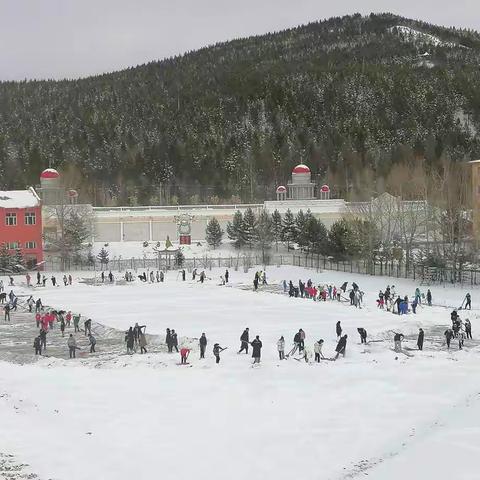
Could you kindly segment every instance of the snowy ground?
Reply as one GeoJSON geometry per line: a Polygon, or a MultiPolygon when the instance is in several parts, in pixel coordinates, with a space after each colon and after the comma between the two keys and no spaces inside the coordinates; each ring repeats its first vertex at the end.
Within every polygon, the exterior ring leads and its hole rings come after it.
{"type": "MultiPolygon", "coordinates": [[[[50,305],[79,312],[93,318],[99,353],[72,361],[66,360],[58,330],[50,333],[53,355],[35,362],[27,347],[33,340],[24,325],[29,319],[20,313],[16,325],[0,327],[0,357],[10,361],[0,362],[0,453],[14,455],[14,464],[29,464],[22,471],[36,473],[40,479],[84,479],[91,475],[104,479],[250,479],[306,477],[316,479],[372,478],[397,480],[401,478],[478,479],[475,455],[480,437],[479,342],[471,340],[464,350],[444,351],[442,334],[449,322],[450,306],[459,306],[466,292],[455,288],[431,288],[437,306],[421,308],[418,314],[399,317],[376,309],[374,302],[377,291],[394,282],[398,293],[412,295],[416,286],[412,282],[331,272],[320,273],[291,267],[269,269],[269,288],[254,294],[251,288],[252,273],[231,272],[232,287],[217,286],[220,272],[208,272],[211,279],[205,284],[178,281],[176,272],[169,273],[164,284],[90,285],[78,282],[84,274],[79,272],[72,287],[40,288],[31,292],[50,305]],[[282,279],[312,279],[316,282],[341,284],[345,280],[356,280],[366,293],[364,309],[359,310],[342,303],[292,299],[282,295],[278,286],[282,279]],[[304,328],[310,349],[316,339],[325,338],[325,355],[333,355],[337,319],[349,335],[346,359],[318,364],[277,360],[276,341],[283,334],[289,345],[297,329],[304,328]],[[137,321],[146,324],[154,354],[124,356],[121,332],[137,321]],[[166,354],[159,341],[167,327],[176,328],[183,344],[196,347],[191,356],[191,368],[178,366],[179,356],[166,354]],[[239,335],[246,326],[263,340],[262,365],[252,368],[250,356],[237,355],[239,335]],[[393,330],[407,334],[406,347],[413,349],[419,325],[426,329],[425,351],[409,351],[410,356],[391,352],[393,330]],[[209,340],[206,359],[200,362],[195,340],[205,331],[209,340]],[[216,366],[210,350],[215,342],[228,347],[216,366]],[[361,347],[356,329],[361,326],[368,330],[370,340],[378,340],[361,347]],[[17,351],[13,358],[6,355],[6,348],[17,351]]],[[[476,337],[479,310],[468,312],[476,337]]],[[[474,307],[477,293],[472,291],[474,307]]]]}

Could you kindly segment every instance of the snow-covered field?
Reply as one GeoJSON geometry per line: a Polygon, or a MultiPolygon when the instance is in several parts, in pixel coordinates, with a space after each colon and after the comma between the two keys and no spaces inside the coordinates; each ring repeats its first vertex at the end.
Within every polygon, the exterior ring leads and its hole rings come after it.
{"type": "MultiPolygon", "coordinates": [[[[343,303],[288,298],[275,290],[252,292],[253,273],[231,272],[232,287],[218,286],[219,271],[207,272],[211,279],[204,284],[178,281],[176,272],[169,273],[164,284],[90,285],[76,283],[83,274],[76,275],[73,287],[46,287],[32,293],[50,305],[70,309],[108,326],[125,329],[136,322],[147,324],[147,334],[163,334],[167,327],[176,329],[183,344],[192,345],[203,331],[209,340],[206,360],[199,361],[197,348],[190,355],[191,368],[178,366],[179,354],[160,353],[119,357],[119,361],[101,360],[102,336],[97,336],[98,362],[46,358],[28,366],[0,362],[0,453],[12,454],[42,479],[189,479],[290,479],[298,476],[320,480],[368,477],[375,479],[470,479],[479,478],[475,455],[480,439],[480,350],[475,340],[459,352],[456,345],[447,353],[440,337],[450,321],[450,309],[440,306],[420,308],[417,315],[399,316],[377,310],[374,301],[379,290],[394,282],[397,293],[412,295],[416,286],[413,282],[286,267],[268,269],[269,286],[300,278],[339,285],[345,280],[355,280],[366,293],[364,309],[358,310],[343,303]],[[307,346],[312,349],[315,339],[325,339],[324,354],[333,356],[336,341],[335,324],[339,319],[349,338],[346,358],[312,365],[294,359],[279,362],[275,342],[284,334],[288,347],[299,328],[305,329],[307,346]],[[246,326],[263,341],[262,364],[252,369],[251,356],[237,355],[240,334],[246,326]],[[421,325],[426,331],[424,352],[413,351],[410,357],[391,351],[393,330],[410,336],[405,346],[415,348],[414,336],[421,325]],[[215,364],[211,351],[215,341],[226,347],[220,365],[215,364]],[[356,327],[366,327],[371,343],[361,347],[356,327]]],[[[434,304],[459,307],[466,292],[458,288],[433,287],[434,304]]],[[[472,292],[474,310],[465,315],[472,321],[474,340],[478,331],[476,292],[472,292]]]]}

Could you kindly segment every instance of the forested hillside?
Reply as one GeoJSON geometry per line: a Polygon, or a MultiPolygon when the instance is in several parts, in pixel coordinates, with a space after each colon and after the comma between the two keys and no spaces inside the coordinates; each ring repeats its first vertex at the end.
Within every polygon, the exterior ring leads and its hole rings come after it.
{"type": "Polygon", "coordinates": [[[37,183],[39,172],[48,165],[61,169],[70,184],[79,188],[82,197],[98,204],[153,203],[169,201],[178,202],[260,200],[273,195],[275,185],[288,179],[292,166],[301,161],[309,164],[318,182],[329,181],[337,194],[355,199],[396,187],[393,173],[400,168],[413,169],[418,162],[435,169],[446,158],[457,162],[480,157],[480,36],[477,32],[442,28],[388,14],[334,18],[285,31],[223,43],[174,58],[110,74],[72,81],[0,82],[0,188],[14,188],[37,183]]]}

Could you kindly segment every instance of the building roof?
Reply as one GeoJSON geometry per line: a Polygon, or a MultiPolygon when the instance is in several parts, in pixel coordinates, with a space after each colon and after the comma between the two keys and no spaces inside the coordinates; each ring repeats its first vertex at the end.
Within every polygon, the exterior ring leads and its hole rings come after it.
{"type": "Polygon", "coordinates": [[[310,171],[309,167],[303,164],[299,164],[292,170],[292,174],[310,173],[310,171]]]}
{"type": "Polygon", "coordinates": [[[32,187],[28,189],[24,190],[0,191],[0,208],[30,208],[40,206],[40,198],[32,187]]]}
{"type": "Polygon", "coordinates": [[[44,179],[48,179],[59,178],[60,175],[58,171],[54,169],[50,168],[47,168],[41,173],[40,178],[44,179]]]}

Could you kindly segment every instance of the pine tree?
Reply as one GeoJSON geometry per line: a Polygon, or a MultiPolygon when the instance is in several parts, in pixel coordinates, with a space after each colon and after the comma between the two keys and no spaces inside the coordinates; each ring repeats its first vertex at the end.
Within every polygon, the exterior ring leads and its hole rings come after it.
{"type": "Polygon", "coordinates": [[[296,241],[301,249],[305,248],[308,244],[308,240],[306,238],[306,228],[307,220],[312,216],[307,216],[301,209],[297,214],[295,218],[295,225],[297,233],[296,241]]]}
{"type": "Polygon", "coordinates": [[[88,265],[93,266],[95,262],[95,258],[91,250],[92,249],[90,249],[87,256],[87,263],[88,265]]]}
{"type": "Polygon", "coordinates": [[[350,240],[351,232],[348,223],[344,218],[333,223],[331,227],[328,235],[329,245],[329,252],[335,259],[340,260],[345,260],[348,256],[348,247],[350,240]]]}
{"type": "Polygon", "coordinates": [[[287,249],[289,249],[291,243],[296,241],[297,232],[295,223],[295,219],[290,209],[288,209],[285,214],[283,219],[282,226],[282,240],[287,242],[287,249]]]}
{"type": "Polygon", "coordinates": [[[325,226],[321,221],[312,216],[307,219],[305,227],[305,239],[307,243],[306,246],[310,253],[314,253],[326,255],[328,252],[328,232],[325,226]]]}
{"type": "Polygon", "coordinates": [[[98,252],[97,258],[100,262],[102,266],[102,267],[107,265],[109,262],[109,254],[107,250],[103,247],[102,248],[99,253],[98,252]]]}
{"type": "Polygon", "coordinates": [[[222,243],[224,233],[220,226],[219,222],[218,222],[217,218],[213,217],[208,221],[206,228],[206,239],[207,243],[215,249],[217,247],[222,243]]]}
{"type": "Polygon", "coordinates": [[[257,220],[255,214],[251,208],[247,208],[243,216],[242,228],[241,233],[241,237],[243,238],[243,242],[251,248],[254,244],[256,240],[256,234],[257,220]]]}
{"type": "Polygon", "coordinates": [[[4,242],[0,247],[0,271],[5,271],[10,272],[12,268],[13,260],[11,256],[8,251],[7,246],[4,242]]]}
{"type": "Polygon", "coordinates": [[[276,208],[272,215],[272,234],[276,245],[276,249],[278,252],[278,242],[281,241],[283,228],[282,223],[282,219],[281,215],[278,211],[276,208]]]}
{"type": "Polygon", "coordinates": [[[174,261],[175,266],[178,268],[182,268],[185,262],[185,258],[183,253],[181,249],[178,249],[175,254],[174,261]]]}
{"type": "Polygon", "coordinates": [[[241,212],[237,210],[234,215],[232,221],[227,224],[227,234],[229,239],[233,240],[236,248],[241,248],[244,244],[242,233],[243,227],[243,216],[241,212]]]}
{"type": "Polygon", "coordinates": [[[273,236],[273,223],[272,219],[265,209],[260,213],[256,226],[255,239],[257,246],[261,249],[263,262],[265,265],[266,261],[265,256],[265,251],[270,248],[272,242],[273,236]]]}
{"type": "Polygon", "coordinates": [[[25,267],[25,261],[22,253],[20,248],[15,249],[15,254],[13,258],[13,262],[15,270],[19,271],[24,269],[25,267]]]}

